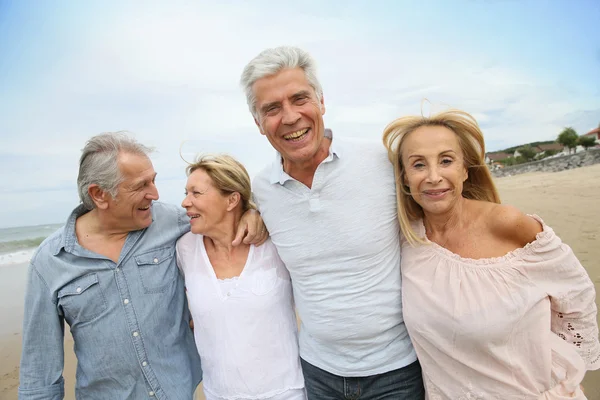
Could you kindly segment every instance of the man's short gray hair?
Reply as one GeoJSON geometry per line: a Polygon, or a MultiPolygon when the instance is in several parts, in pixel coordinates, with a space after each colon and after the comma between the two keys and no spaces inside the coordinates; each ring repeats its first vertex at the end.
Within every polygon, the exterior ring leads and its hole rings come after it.
{"type": "Polygon", "coordinates": [[[323,91],[316,74],[316,63],[308,52],[296,47],[286,46],[281,46],[264,50],[247,64],[243,71],[240,82],[245,92],[248,106],[250,111],[255,119],[259,120],[256,108],[256,98],[252,86],[259,79],[276,74],[284,69],[302,68],[308,82],[315,92],[317,100],[320,104],[323,95],[323,91]]]}
{"type": "Polygon", "coordinates": [[[79,171],[77,181],[78,191],[80,199],[86,209],[91,210],[96,207],[87,190],[91,184],[96,184],[104,191],[108,193],[115,199],[118,192],[118,187],[123,178],[120,171],[118,163],[118,155],[122,152],[147,156],[152,152],[152,149],[139,143],[127,135],[125,131],[104,133],[95,136],[88,140],[82,151],[79,164],[79,171]]]}

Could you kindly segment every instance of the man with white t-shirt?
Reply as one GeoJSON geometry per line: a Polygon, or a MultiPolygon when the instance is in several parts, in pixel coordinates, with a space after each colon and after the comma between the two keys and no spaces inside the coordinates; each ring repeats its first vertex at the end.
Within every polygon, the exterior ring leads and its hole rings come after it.
{"type": "Polygon", "coordinates": [[[256,177],[253,183],[254,196],[275,245],[291,276],[296,304],[302,323],[300,334],[300,353],[309,399],[424,399],[424,392],[420,366],[403,322],[401,290],[399,229],[396,212],[395,179],[384,146],[349,142],[325,133],[323,118],[325,107],[313,60],[307,52],[293,47],[279,47],[263,51],[246,66],[241,77],[250,110],[260,131],[277,151],[275,160],[256,177]]]}

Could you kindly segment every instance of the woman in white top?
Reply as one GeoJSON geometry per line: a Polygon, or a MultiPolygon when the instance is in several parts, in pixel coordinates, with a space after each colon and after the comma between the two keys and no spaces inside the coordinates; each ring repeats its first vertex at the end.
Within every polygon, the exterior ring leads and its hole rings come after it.
{"type": "Polygon", "coordinates": [[[243,243],[237,246],[231,246],[241,217],[246,210],[256,208],[251,200],[250,180],[245,167],[230,156],[206,156],[187,168],[186,196],[182,203],[190,219],[191,231],[179,239],[177,246],[177,262],[185,278],[189,304],[194,323],[194,335],[204,374],[204,390],[207,400],[220,400],[231,399],[306,400],[304,382],[298,353],[297,326],[290,277],[270,239],[258,247],[243,243]]]}

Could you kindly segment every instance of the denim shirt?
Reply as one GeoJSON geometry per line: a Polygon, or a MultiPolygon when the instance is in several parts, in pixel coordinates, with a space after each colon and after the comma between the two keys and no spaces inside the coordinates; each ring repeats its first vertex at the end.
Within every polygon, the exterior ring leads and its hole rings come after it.
{"type": "Polygon", "coordinates": [[[74,350],[78,360],[75,391],[77,399],[151,399],[192,400],[194,391],[202,378],[200,361],[189,324],[190,317],[186,299],[183,279],[176,265],[175,248],[176,240],[190,228],[184,211],[175,206],[154,202],[152,208],[153,221],[148,228],[129,233],[117,263],[80,246],[75,235],[75,221],[87,211],[81,205],[73,211],[65,226],[44,241],[32,259],[29,270],[25,303],[22,355],[20,373],[19,399],[64,399],[63,363],[64,320],[68,323],[75,342],[74,350]]]}

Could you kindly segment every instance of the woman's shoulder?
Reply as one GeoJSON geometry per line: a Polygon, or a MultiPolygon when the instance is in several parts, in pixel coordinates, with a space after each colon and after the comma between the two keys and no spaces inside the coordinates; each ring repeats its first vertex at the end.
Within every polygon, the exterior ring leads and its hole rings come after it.
{"type": "Polygon", "coordinates": [[[535,218],[524,213],[515,207],[508,205],[488,203],[484,212],[486,224],[491,233],[499,239],[511,241],[520,248],[535,241],[538,234],[544,230],[544,226],[541,220],[535,218]]]}
{"type": "Polygon", "coordinates": [[[203,246],[203,235],[197,234],[190,232],[188,232],[183,235],[177,240],[176,248],[178,253],[191,251],[196,249],[199,246],[203,246]]]}
{"type": "Polygon", "coordinates": [[[273,240],[269,237],[264,243],[259,246],[251,245],[254,249],[253,250],[255,257],[259,259],[263,257],[270,257],[274,256],[279,257],[276,247],[272,241],[273,240]]]}

